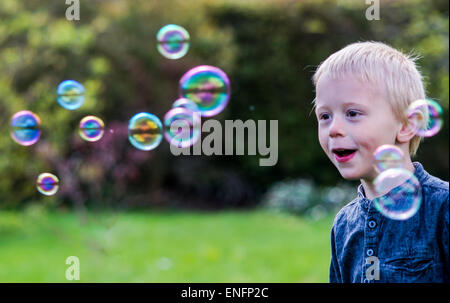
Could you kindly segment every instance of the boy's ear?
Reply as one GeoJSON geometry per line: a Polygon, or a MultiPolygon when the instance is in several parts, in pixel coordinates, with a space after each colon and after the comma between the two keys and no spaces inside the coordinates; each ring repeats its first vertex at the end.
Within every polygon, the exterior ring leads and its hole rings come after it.
{"type": "Polygon", "coordinates": [[[406,120],[406,122],[402,122],[401,128],[397,133],[397,141],[401,143],[406,143],[410,141],[417,133],[418,128],[421,123],[421,118],[413,115],[406,120]]]}

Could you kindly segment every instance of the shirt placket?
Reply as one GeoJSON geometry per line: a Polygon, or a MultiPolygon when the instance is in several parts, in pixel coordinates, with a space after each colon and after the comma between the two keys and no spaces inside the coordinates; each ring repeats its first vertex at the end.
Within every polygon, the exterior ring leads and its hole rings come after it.
{"type": "Polygon", "coordinates": [[[367,262],[368,258],[378,256],[378,235],[380,223],[380,219],[379,213],[373,206],[370,200],[364,199],[368,210],[364,228],[364,241],[363,262],[362,283],[374,283],[375,281],[374,277],[367,276],[367,270],[373,265],[372,262],[367,262]]]}

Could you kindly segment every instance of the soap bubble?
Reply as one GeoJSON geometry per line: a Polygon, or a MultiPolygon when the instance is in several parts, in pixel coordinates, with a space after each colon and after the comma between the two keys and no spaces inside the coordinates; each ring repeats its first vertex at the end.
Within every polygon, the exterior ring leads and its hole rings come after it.
{"type": "Polygon", "coordinates": [[[104,122],[99,118],[95,116],[85,116],[80,122],[79,129],[79,133],[82,139],[87,140],[85,141],[93,142],[97,141],[101,139],[104,133],[104,122]]]}
{"type": "Polygon", "coordinates": [[[135,115],[130,119],[128,129],[128,137],[131,144],[138,149],[147,151],[156,148],[160,143],[162,139],[162,124],[159,118],[152,114],[144,112],[142,112],[135,115]]]}
{"type": "Polygon", "coordinates": [[[58,191],[59,187],[59,179],[54,175],[50,173],[41,173],[38,177],[36,182],[38,191],[43,194],[48,196],[53,195],[58,191]]]}
{"type": "Polygon", "coordinates": [[[169,59],[178,59],[184,56],[187,52],[189,48],[189,43],[190,37],[188,32],[183,27],[174,24],[170,24],[163,27],[158,31],[157,36],[157,48],[160,53],[165,57],[169,59]]]}
{"type": "Polygon", "coordinates": [[[201,124],[200,114],[185,108],[177,107],[179,108],[173,108],[167,112],[164,118],[164,135],[167,141],[172,145],[181,148],[183,148],[194,145],[200,137],[201,131],[200,123],[201,124]]]}
{"type": "Polygon", "coordinates": [[[11,133],[10,133],[13,140],[19,144],[26,146],[32,145],[38,141],[41,133],[40,126],[41,122],[39,117],[37,115],[30,111],[23,110],[14,114],[11,120],[10,124],[12,128],[11,133]]]}
{"type": "Polygon", "coordinates": [[[430,137],[436,135],[440,130],[442,126],[442,119],[443,111],[440,105],[435,101],[431,99],[421,99],[413,102],[408,108],[408,116],[410,120],[413,124],[415,128],[417,135],[423,137],[430,137]]]}
{"type": "Polygon", "coordinates": [[[226,106],[230,97],[230,82],[228,76],[220,69],[216,67],[205,65],[204,65],[193,68],[184,74],[180,80],[179,85],[180,96],[191,100],[195,102],[202,116],[209,117],[216,115],[222,111],[226,106]]]}
{"type": "Polygon", "coordinates": [[[185,108],[194,112],[198,112],[199,111],[198,107],[194,102],[189,99],[185,98],[179,98],[173,103],[172,108],[176,108],[178,107],[185,108]]]}
{"type": "Polygon", "coordinates": [[[83,104],[85,97],[84,98],[85,91],[84,87],[76,81],[72,80],[65,80],[58,85],[57,90],[57,100],[60,105],[64,108],[70,110],[74,110],[79,108],[83,104]]]}
{"type": "Polygon", "coordinates": [[[399,220],[406,220],[413,216],[419,210],[422,200],[422,190],[419,182],[412,172],[401,168],[390,168],[380,173],[374,180],[375,190],[379,196],[374,199],[373,200],[375,208],[382,214],[390,219],[399,220]]]}
{"type": "Polygon", "coordinates": [[[375,161],[375,165],[378,171],[381,172],[387,169],[392,168],[401,168],[404,166],[403,157],[403,153],[401,149],[395,146],[391,145],[382,145],[375,150],[374,155],[375,161]]]}

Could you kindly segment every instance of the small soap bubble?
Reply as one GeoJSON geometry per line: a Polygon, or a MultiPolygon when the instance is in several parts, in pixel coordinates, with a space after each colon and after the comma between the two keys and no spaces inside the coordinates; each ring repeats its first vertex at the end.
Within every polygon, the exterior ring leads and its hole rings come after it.
{"type": "Polygon", "coordinates": [[[408,108],[408,115],[409,119],[415,128],[417,135],[423,137],[430,137],[436,135],[440,130],[442,126],[443,120],[442,122],[443,111],[440,105],[435,101],[431,99],[421,99],[413,102],[408,108]]]}
{"type": "Polygon", "coordinates": [[[19,144],[25,146],[29,146],[35,143],[39,140],[41,132],[40,127],[41,122],[39,116],[30,111],[24,110],[13,115],[10,122],[12,129],[10,134],[13,140],[19,144]]]}
{"type": "Polygon", "coordinates": [[[157,36],[157,48],[160,53],[165,57],[169,59],[178,59],[184,56],[187,52],[189,48],[190,43],[189,42],[190,38],[189,34],[186,29],[178,25],[170,24],[163,27],[158,31],[157,36]]]}
{"type": "Polygon", "coordinates": [[[226,106],[230,97],[230,82],[228,76],[220,69],[216,67],[206,65],[202,65],[194,68],[185,73],[180,80],[179,87],[180,96],[194,101],[198,108],[202,116],[209,117],[219,114],[226,106]]]}
{"type": "Polygon", "coordinates": [[[176,108],[178,107],[185,108],[194,112],[198,112],[199,111],[198,107],[194,102],[189,99],[185,98],[179,98],[172,104],[172,108],[176,108]]]}
{"type": "Polygon", "coordinates": [[[64,108],[70,110],[74,110],[79,108],[83,103],[85,99],[85,90],[82,84],[78,83],[77,81],[71,80],[65,80],[58,85],[57,90],[57,100],[60,105],[64,108]]]}
{"type": "Polygon", "coordinates": [[[79,133],[82,139],[90,142],[94,142],[100,140],[102,137],[104,133],[104,122],[99,118],[95,116],[86,116],[80,121],[79,128],[79,133]]]}
{"type": "Polygon", "coordinates": [[[128,137],[131,144],[138,149],[147,151],[156,148],[160,143],[162,139],[162,124],[159,118],[152,114],[144,112],[142,112],[135,115],[130,119],[128,129],[128,137]]]}
{"type": "Polygon", "coordinates": [[[402,168],[390,168],[380,173],[374,181],[375,191],[380,195],[373,200],[375,208],[382,214],[390,219],[399,220],[405,220],[410,218],[419,210],[422,200],[422,190],[419,182],[412,172],[402,168]]]}
{"type": "Polygon", "coordinates": [[[200,137],[201,131],[201,120],[199,112],[194,112],[185,108],[179,107],[177,108],[173,108],[167,112],[164,118],[164,135],[167,141],[172,145],[181,148],[183,148],[194,145],[200,137]]]}
{"type": "Polygon", "coordinates": [[[59,187],[59,179],[54,175],[50,173],[41,173],[38,177],[36,182],[38,191],[43,194],[49,196],[53,195],[58,191],[59,187]]]}
{"type": "Polygon", "coordinates": [[[374,153],[375,165],[378,171],[381,172],[387,169],[392,168],[402,168],[404,165],[403,157],[404,155],[401,149],[395,146],[391,145],[382,145],[376,149],[374,153]]]}

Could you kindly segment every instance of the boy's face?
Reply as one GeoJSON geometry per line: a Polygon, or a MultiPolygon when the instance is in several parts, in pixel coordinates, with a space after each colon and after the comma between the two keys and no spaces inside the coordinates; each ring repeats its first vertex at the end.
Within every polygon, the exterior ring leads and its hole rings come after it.
{"type": "Polygon", "coordinates": [[[344,178],[351,180],[363,179],[370,182],[376,177],[377,173],[373,165],[374,161],[373,153],[380,146],[384,144],[395,145],[397,133],[401,129],[401,124],[394,116],[392,109],[383,94],[384,90],[369,83],[364,83],[349,73],[340,79],[333,79],[325,74],[319,78],[316,88],[316,116],[318,120],[318,132],[320,145],[344,178]]]}

